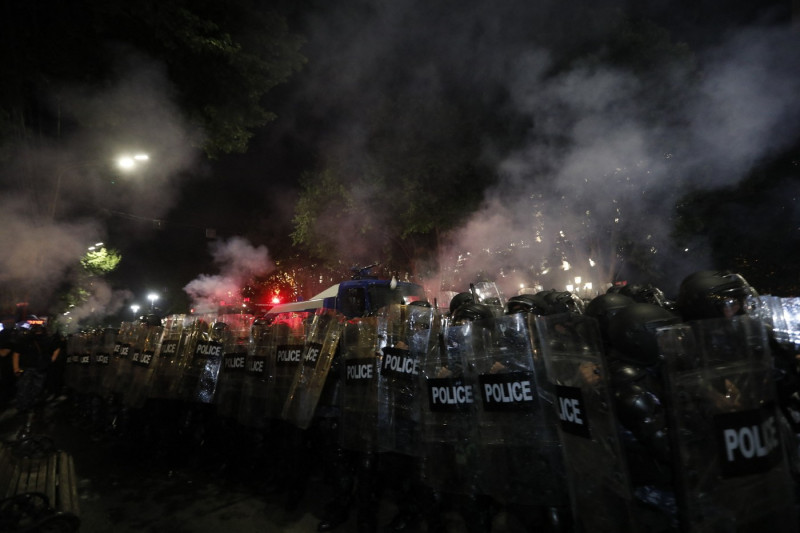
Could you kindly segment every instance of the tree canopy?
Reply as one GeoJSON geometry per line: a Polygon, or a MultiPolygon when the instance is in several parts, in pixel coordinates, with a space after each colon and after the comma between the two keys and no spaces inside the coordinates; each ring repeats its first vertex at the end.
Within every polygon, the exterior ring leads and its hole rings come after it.
{"type": "Polygon", "coordinates": [[[276,117],[265,98],[271,89],[288,80],[306,62],[301,50],[304,38],[291,32],[283,15],[268,4],[243,0],[228,2],[177,0],[147,0],[136,2],[88,0],[80,3],[14,1],[5,4],[0,24],[0,59],[5,69],[0,85],[0,136],[23,135],[26,129],[39,134],[57,136],[67,124],[62,124],[57,105],[58,91],[67,86],[79,86],[86,92],[109,85],[109,81],[124,74],[120,58],[127,51],[133,50],[163,64],[176,94],[174,98],[190,121],[205,132],[202,148],[212,157],[245,151],[255,130],[276,117]]]}

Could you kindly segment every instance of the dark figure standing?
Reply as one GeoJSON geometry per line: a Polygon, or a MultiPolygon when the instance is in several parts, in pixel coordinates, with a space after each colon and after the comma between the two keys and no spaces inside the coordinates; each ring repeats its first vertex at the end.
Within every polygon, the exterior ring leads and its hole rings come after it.
{"type": "Polygon", "coordinates": [[[23,337],[12,356],[14,372],[17,377],[15,406],[20,413],[26,412],[32,409],[43,391],[49,367],[58,356],[60,352],[60,346],[53,343],[52,338],[47,335],[45,327],[41,325],[34,325],[28,334],[23,337]]]}
{"type": "Polygon", "coordinates": [[[9,406],[14,397],[15,389],[15,378],[12,360],[13,349],[14,325],[14,321],[4,320],[0,332],[0,408],[4,408],[9,406]]]}

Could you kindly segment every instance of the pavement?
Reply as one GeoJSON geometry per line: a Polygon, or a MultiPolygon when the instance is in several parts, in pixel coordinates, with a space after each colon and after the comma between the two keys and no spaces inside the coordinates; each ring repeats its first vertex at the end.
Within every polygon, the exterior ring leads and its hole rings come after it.
{"type": "MultiPolygon", "coordinates": [[[[81,512],[81,533],[159,533],[250,532],[269,533],[277,532],[296,533],[315,532],[332,489],[321,476],[312,473],[302,497],[296,506],[287,506],[285,494],[268,485],[266,473],[262,476],[256,471],[231,470],[219,461],[183,460],[197,456],[187,449],[184,457],[165,458],[148,439],[99,434],[78,417],[70,400],[62,397],[47,402],[39,407],[31,429],[33,434],[50,436],[58,449],[65,450],[73,456],[78,483],[81,512]]],[[[11,442],[25,425],[25,418],[0,409],[0,439],[11,442]]],[[[389,524],[397,509],[389,497],[383,497],[378,504],[379,525],[389,524]]],[[[465,531],[465,524],[457,514],[447,514],[444,518],[448,533],[465,531]]],[[[493,531],[499,533],[520,533],[501,513],[495,519],[493,531]]],[[[350,520],[333,530],[337,533],[356,533],[355,519],[350,520]]]]}

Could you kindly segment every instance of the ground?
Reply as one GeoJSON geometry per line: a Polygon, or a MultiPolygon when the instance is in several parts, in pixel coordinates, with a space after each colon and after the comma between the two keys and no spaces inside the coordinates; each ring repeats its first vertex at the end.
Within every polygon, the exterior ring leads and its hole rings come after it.
{"type": "MultiPolygon", "coordinates": [[[[113,435],[98,434],[76,415],[70,400],[61,398],[40,406],[32,427],[32,433],[52,438],[56,447],[70,453],[74,459],[81,505],[81,533],[142,533],[199,533],[224,531],[242,533],[299,532],[316,532],[324,506],[330,495],[330,487],[318,476],[312,475],[297,508],[287,510],[285,494],[279,488],[261,482],[249,472],[232,471],[218,461],[202,462],[188,449],[184,460],[167,459],[145,442],[113,435]]],[[[7,415],[0,423],[0,439],[11,443],[25,423],[24,417],[7,415]]],[[[397,509],[389,497],[381,500],[379,506],[379,525],[388,524],[397,509]]],[[[465,526],[458,515],[448,513],[445,519],[449,533],[463,531],[465,526]]],[[[495,519],[494,532],[515,532],[501,513],[495,519]]],[[[335,529],[335,533],[354,533],[356,520],[352,519],[335,529]]]]}

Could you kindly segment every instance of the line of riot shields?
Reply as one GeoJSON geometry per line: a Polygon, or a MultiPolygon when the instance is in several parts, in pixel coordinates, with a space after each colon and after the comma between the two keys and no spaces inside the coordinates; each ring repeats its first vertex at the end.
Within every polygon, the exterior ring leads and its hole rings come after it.
{"type": "MultiPolygon", "coordinates": [[[[271,468],[298,472],[309,467],[309,456],[302,452],[320,419],[335,421],[336,442],[323,442],[355,453],[406,458],[402,472],[412,485],[468,503],[461,508],[468,529],[483,522],[468,515],[486,501],[513,514],[525,527],[578,532],[634,532],[654,529],[641,515],[625,456],[598,321],[582,314],[500,314],[490,319],[458,323],[434,307],[423,305],[391,305],[370,317],[347,319],[332,310],[278,315],[266,322],[247,315],[175,315],[154,323],[123,323],[121,327],[71,335],[65,379],[83,416],[104,427],[123,427],[126,422],[157,444],[171,431],[189,432],[178,453],[191,453],[192,447],[216,441],[213,431],[224,432],[229,445],[240,453],[271,456],[257,475],[272,476],[271,468]]],[[[797,531],[795,487],[788,461],[790,453],[776,403],[769,346],[762,323],[746,316],[730,320],[704,320],[661,328],[656,336],[664,359],[674,474],[675,511],[661,521],[663,531],[797,531]]]]}

